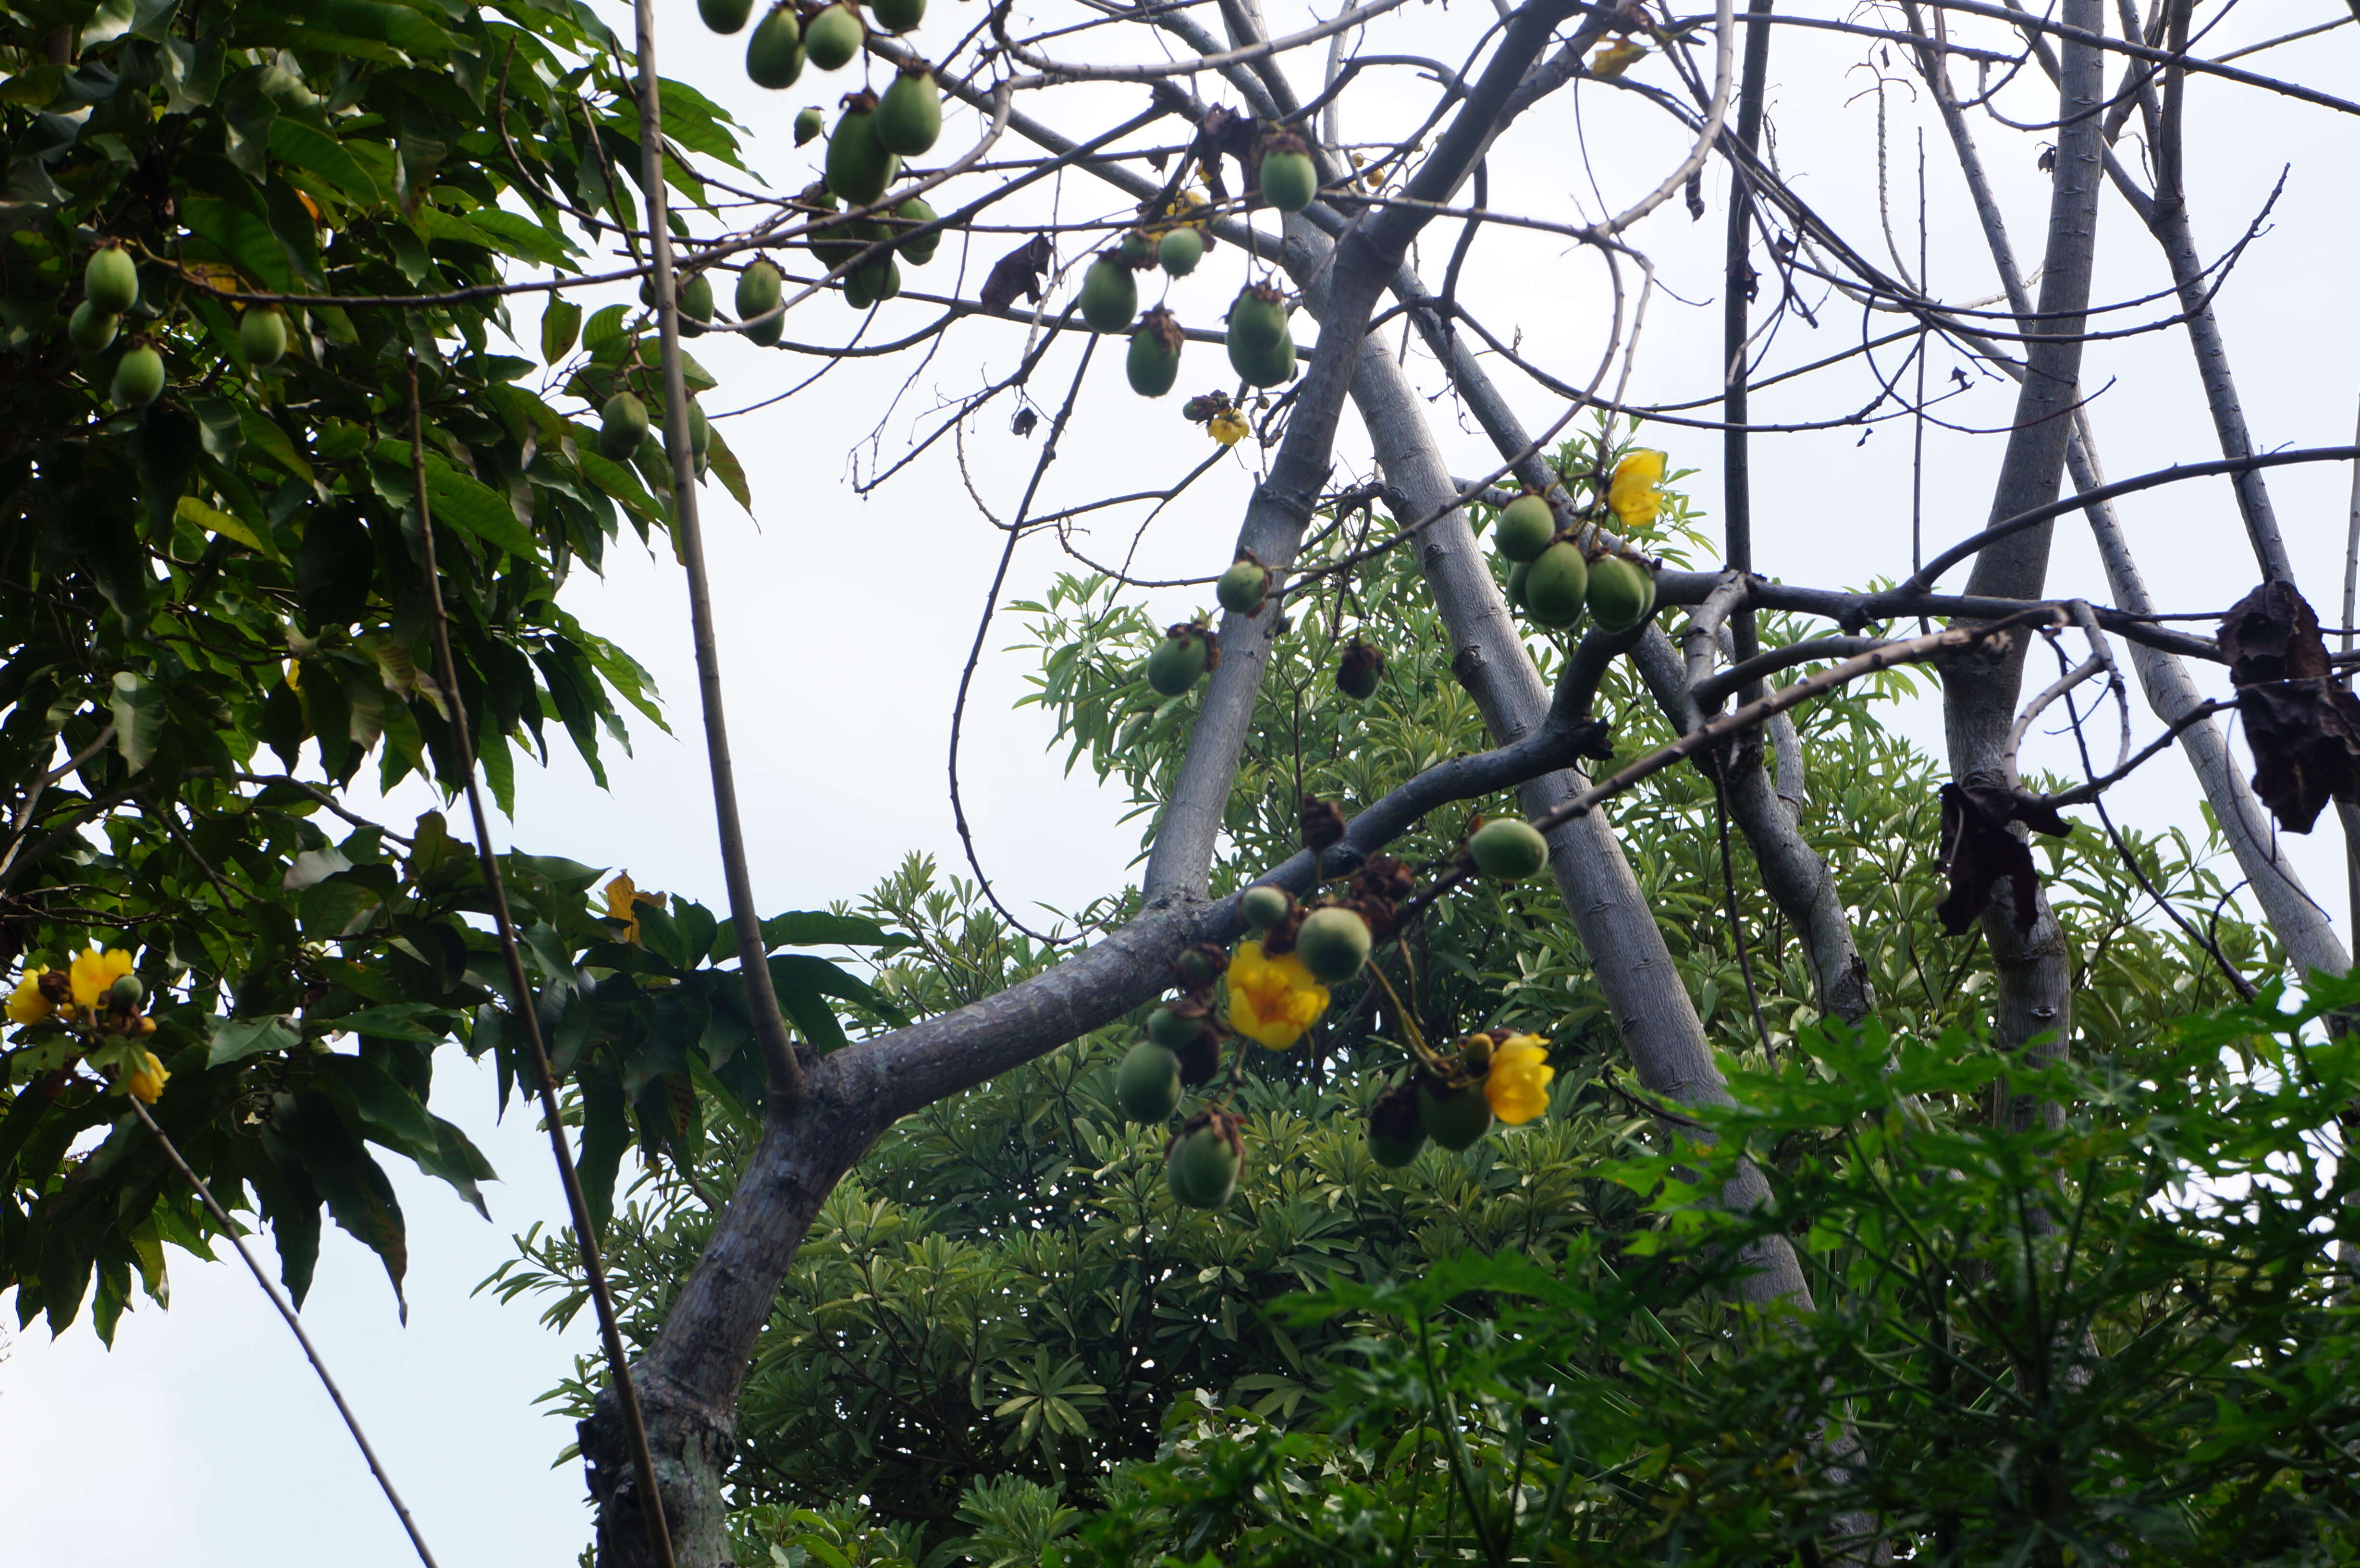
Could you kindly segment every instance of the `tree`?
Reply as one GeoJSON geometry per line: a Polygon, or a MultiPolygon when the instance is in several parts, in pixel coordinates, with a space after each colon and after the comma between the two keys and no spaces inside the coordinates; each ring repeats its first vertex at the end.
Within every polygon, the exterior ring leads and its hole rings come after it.
{"type": "MultiPolygon", "coordinates": [[[[69,519],[140,498],[146,539],[93,529],[73,568],[21,599],[27,688],[58,637],[82,682],[38,708],[16,769],[21,816],[62,754],[86,789],[32,842],[32,1034],[10,1059],[16,1164],[6,1233],[21,1309],[28,1298],[63,1322],[93,1269],[115,1301],[170,1236],[206,1233],[104,1082],[158,1106],[155,1119],[235,1202],[244,1186],[300,1279],[314,1192],[399,1271],[399,1233],[360,1145],[366,1136],[454,1173],[471,1165],[423,1114],[424,1062],[451,1034],[537,1078],[545,1035],[577,1102],[589,1193],[628,1146],[694,1160],[700,1095],[733,1095],[753,1125],[736,1188],[628,1379],[608,1378],[583,1442],[607,1562],[722,1560],[738,1397],[779,1284],[828,1195],[880,1136],[901,1119],[1113,1023],[1173,987],[1218,998],[1216,953],[1247,930],[1236,898],[1210,898],[1277,634],[1318,598],[1413,563],[1486,746],[1433,760],[1347,822],[1283,796],[1316,847],[1263,861],[1252,879],[1306,900],[1339,986],[1392,966],[1491,896],[1450,864],[1419,878],[1388,847],[1437,811],[1514,789],[1644,1101],[1668,1127],[1710,1119],[1731,1098],[1657,914],[1603,807],[1693,759],[1798,940],[1818,1012],[1841,1025],[1874,1017],[1882,953],[1783,800],[1768,759],[1799,763],[1791,709],[1898,664],[1930,660],[1943,674],[1951,780],[1941,794],[1945,925],[1980,929],[1996,1127],[2010,1137],[2054,1131],[2077,965],[2026,826],[2060,833],[2137,758],[2086,762],[2084,783],[2027,791],[2016,765],[2023,732],[2044,711],[2073,720],[2089,682],[2129,706],[2115,640],[2192,761],[2279,949],[2301,971],[2342,972],[2346,958],[2273,852],[2271,819],[2304,830],[2350,793],[2349,699],[2293,582],[2261,474],[2353,450],[2256,453],[2193,249],[2180,164],[2191,79],[2355,106],[2185,49],[2186,9],[2117,38],[2093,0],[2053,21],[1905,5],[1901,28],[1721,5],[1710,23],[1534,0],[1459,40],[1386,0],[1270,38],[1257,8],[1225,5],[1217,40],[1185,12],[1097,12],[1021,34],[1004,8],[924,61],[845,5],[800,21],[775,9],[752,34],[749,69],[775,82],[865,52],[895,77],[880,103],[855,93],[830,136],[827,186],[781,201],[737,193],[734,141],[693,90],[656,75],[651,8],[638,10],[636,87],[608,39],[577,13],[353,1],[300,19],[257,6],[16,17],[27,387],[56,397],[57,449],[27,452],[17,548],[39,561],[31,517],[69,519]],[[1134,326],[1136,272],[1217,238],[1255,280],[1231,308],[1233,391],[1188,408],[1224,444],[1253,433],[1268,464],[1246,506],[1239,578],[1218,630],[1169,637],[1155,680],[1183,724],[1135,903],[1119,926],[1036,972],[902,1026],[887,997],[812,956],[772,952],[889,934],[847,917],[761,920],[739,835],[694,504],[700,452],[727,482],[727,447],[702,439],[689,330],[725,328],[823,357],[932,351],[944,331],[1010,319],[1027,323],[1020,368],[956,402],[929,438],[1078,350],[1065,409],[1081,396],[1098,336],[1131,336],[1129,378],[1155,388],[1188,331],[1168,313],[1134,326]],[[691,580],[729,924],[694,906],[662,909],[623,887],[603,920],[587,868],[509,856],[496,948],[466,917],[498,913],[495,859],[476,883],[438,820],[317,844],[281,822],[288,789],[224,775],[271,738],[310,733],[332,780],[381,754],[474,794],[472,740],[497,795],[510,736],[548,710],[580,746],[630,667],[573,637],[549,596],[575,556],[594,561],[617,506],[670,527],[691,580]],[[1799,278],[1900,318],[2023,387],[1990,476],[1993,527],[1934,556],[1909,581],[1867,593],[1754,576],[1746,408],[1755,330],[1807,307],[1799,278]],[[1824,217],[1774,163],[1764,135],[1765,63],[1776,23],[1807,21],[1916,63],[1992,252],[2008,313],[1934,298],[1824,217]],[[1587,409],[1689,418],[1625,397],[1652,216],[1729,169],[1720,553],[1727,570],[1682,571],[1655,559],[1662,456],[1606,442],[1546,461],[1587,409]],[[1437,220],[1459,224],[1460,257],[1524,225],[1575,242],[1613,295],[1612,333],[1593,369],[1534,365],[1459,298],[1457,260],[1437,292],[1405,264],[1437,220]],[[2139,585],[2111,499],[2199,474],[2235,474],[2264,583],[2209,640],[2158,623],[2139,585]],[[2187,329],[2222,447],[2219,463],[2103,485],[2084,399],[2084,349],[2104,333],[2187,329]],[[1573,100],[1625,100],[1681,144],[1614,215],[1580,223],[1489,186],[1491,167],[1573,100]],[[567,270],[566,219],[595,242],[611,229],[650,299],[593,316],[553,299],[540,342],[566,397],[600,410],[596,439],[513,384],[488,348],[497,256],[567,270]],[[2027,285],[1947,71],[1957,57],[2054,76],[2039,297],[2027,285]],[[156,401],[153,362],[75,362],[54,344],[96,341],[116,261],[87,273],[81,325],[60,325],[84,217],[192,283],[143,332],[169,344],[186,390],[156,401]],[[783,338],[821,291],[897,316],[901,263],[947,234],[1017,231],[974,295],[880,345],[783,338]],[[2178,310],[2092,300],[2101,188],[2110,181],[2158,240],[2178,310]],[[1500,461],[1488,479],[1455,480],[1417,387],[1371,329],[1401,317],[1500,461]],[[170,997],[154,1009],[114,985],[103,949],[78,984],[68,958],[101,918],[111,930],[186,921],[206,908],[219,949],[144,942],[146,987],[170,997]],[[1532,620],[1512,620],[1469,508],[1496,502],[1556,553],[1513,585],[1532,620]],[[274,308],[324,324],[287,372],[308,397],[205,413],[268,358],[274,308]],[[2099,541],[2114,604],[2049,596],[2054,518],[2080,512],[2099,541]],[[2181,661],[2228,663],[2256,757],[2248,791],[2181,661]],[[1611,735],[1633,733],[1633,670],[1677,737],[1592,783],[1611,735]],[[251,628],[202,681],[185,681],[179,626],[196,596],[209,621],[251,628]],[[418,683],[448,605],[480,688],[418,683]],[[971,144],[897,179],[940,139],[934,111],[946,93],[983,127],[971,144]],[[1112,241],[1077,297],[1049,277],[1059,238],[1112,241]],[[1379,477],[1329,488],[1349,399],[1379,477]],[[1035,200],[1067,174],[1110,187],[1109,207],[1075,219],[1035,200]],[[2027,705],[2023,660],[2036,644],[2087,647],[2027,705]],[[1537,435],[1492,371],[1525,376],[1563,411],[1537,435]],[[1768,615],[1793,611],[1839,623],[1837,638],[1765,641],[1768,615]],[[87,435],[99,376],[143,408],[87,435]],[[1304,553],[1314,530],[1386,514],[1325,560],[1304,553]],[[1148,106],[1109,124],[1099,83],[1145,83],[1148,106]],[[825,273],[782,287],[763,251],[803,251],[825,273]],[[301,639],[294,681],[272,680],[290,600],[301,639]],[[1320,94],[1299,98],[1287,72],[1329,44],[1320,94]],[[2153,163],[2146,184],[2114,136],[2134,114],[2153,163]],[[1297,347],[1277,279],[1297,291],[1319,340],[1297,347]],[[1354,27],[1401,32],[1407,56],[1355,51],[1354,27]],[[1781,288],[1758,323],[1749,306],[1757,257],[1781,288]],[[730,321],[709,302],[715,268],[739,273],[730,321]],[[1406,71],[1419,101],[1404,112],[1371,85],[1406,71]],[[111,1121],[102,1152],[62,1166],[72,1138],[111,1121]],[[1902,616],[1956,622],[1916,636],[1870,633],[1902,616]],[[1934,591],[1940,572],[1972,558],[1968,595],[1934,591]],[[1677,649],[1654,625],[1665,609],[1691,611],[1677,649]],[[337,1031],[370,1043],[359,1056],[307,1046],[337,1031]]],[[[1773,1322],[1807,1316],[1815,1300],[1788,1228],[1744,1220],[1726,1283],[1773,1322]]],[[[1437,1014],[1425,1073],[1460,1104],[1496,1056],[1533,1088],[1535,1046],[1437,1014]]],[[[1206,1196],[1232,1149],[1229,1113],[1191,1116],[1184,1146],[1206,1196]]],[[[1733,1215],[1761,1215],[1777,1193],[1759,1160],[1726,1161],[1714,1193],[1733,1215]]],[[[1785,1437],[1814,1473],[1849,1475],[1841,1420],[1785,1437]]],[[[1924,406],[1881,377],[1876,412],[1924,406]]],[[[919,27],[923,5],[877,8],[882,27],[919,27]]],[[[1295,1011],[1314,989],[1287,977],[1272,1004],[1295,1011]]]]}

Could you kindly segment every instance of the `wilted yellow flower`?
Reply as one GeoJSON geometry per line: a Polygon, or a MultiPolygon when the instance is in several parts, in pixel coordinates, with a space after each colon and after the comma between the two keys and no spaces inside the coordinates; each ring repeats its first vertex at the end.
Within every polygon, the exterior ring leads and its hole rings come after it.
{"type": "Polygon", "coordinates": [[[141,1051],[142,1065],[126,1076],[123,1085],[126,1092],[145,1104],[153,1105],[158,1101],[170,1074],[153,1051],[141,1051]]]}
{"type": "Polygon", "coordinates": [[[1629,452],[1615,467],[1609,487],[1609,504],[1627,531],[1652,523],[1663,500],[1659,488],[1666,463],[1664,452],[1641,448],[1629,452]]]}
{"type": "Polygon", "coordinates": [[[47,1018],[54,1009],[40,989],[41,972],[28,967],[11,995],[6,1006],[6,1016],[12,1022],[21,1025],[30,1025],[47,1018]]]}
{"type": "Polygon", "coordinates": [[[1554,1069],[1546,1064],[1546,1042],[1542,1035],[1515,1035],[1495,1047],[1483,1090],[1496,1117],[1504,1124],[1520,1125],[1542,1116],[1548,1106],[1547,1087],[1554,1075],[1554,1069]]]}
{"type": "Polygon", "coordinates": [[[1242,412],[1233,408],[1225,409],[1212,416],[1207,424],[1208,434],[1226,447],[1233,446],[1249,433],[1250,426],[1242,412]]]}
{"type": "Polygon", "coordinates": [[[628,871],[618,873],[604,888],[607,918],[624,924],[623,940],[635,945],[640,942],[640,927],[635,906],[643,898],[628,876],[628,871]]]}
{"type": "Polygon", "coordinates": [[[1229,995],[1228,1020],[1234,1030],[1271,1050],[1292,1048],[1328,1006],[1329,993],[1291,952],[1273,958],[1265,955],[1259,941],[1242,942],[1226,974],[1229,995]]]}
{"type": "Polygon", "coordinates": [[[126,950],[110,949],[102,952],[93,948],[73,957],[70,968],[71,993],[76,1006],[85,1008],[95,1007],[118,977],[132,973],[133,955],[126,950]]]}
{"type": "Polygon", "coordinates": [[[1601,48],[1592,58],[1590,68],[1592,74],[1600,79],[1612,80],[1620,76],[1632,66],[1646,57],[1649,51],[1635,40],[1626,38],[1601,48]]]}

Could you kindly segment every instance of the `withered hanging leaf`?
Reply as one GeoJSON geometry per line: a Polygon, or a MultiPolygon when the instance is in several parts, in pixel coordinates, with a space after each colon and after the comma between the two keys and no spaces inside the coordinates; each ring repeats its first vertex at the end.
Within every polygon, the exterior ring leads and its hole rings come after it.
{"type": "Polygon", "coordinates": [[[1020,297],[1035,304],[1042,299],[1041,275],[1054,261],[1054,249],[1045,235],[1037,235],[999,259],[992,267],[979,292],[980,302],[989,310],[1000,310],[1011,309],[1020,297]]]}
{"type": "Polygon", "coordinates": [[[2228,660],[2249,747],[2256,761],[2252,788],[2282,826],[2291,833],[2309,833],[2330,799],[2360,799],[2360,702],[2332,679],[2332,667],[2314,611],[2290,583],[2266,582],[2223,615],[2218,633],[2219,648],[2228,660]]]}
{"type": "Polygon", "coordinates": [[[1312,797],[1306,797],[1300,808],[1300,822],[1303,840],[1307,848],[1321,852],[1343,839],[1346,824],[1342,812],[1333,802],[1312,797]]]}
{"type": "Polygon", "coordinates": [[[2069,835],[2071,826],[2052,805],[2004,789],[1946,784],[1941,788],[1940,859],[1951,890],[1936,909],[1948,932],[1963,935],[1989,907],[1994,888],[2002,879],[2010,882],[2015,920],[2019,931],[2028,931],[2034,920],[2038,877],[2028,845],[2008,830],[2011,822],[2021,822],[2035,831],[2060,838],[2069,835]]]}

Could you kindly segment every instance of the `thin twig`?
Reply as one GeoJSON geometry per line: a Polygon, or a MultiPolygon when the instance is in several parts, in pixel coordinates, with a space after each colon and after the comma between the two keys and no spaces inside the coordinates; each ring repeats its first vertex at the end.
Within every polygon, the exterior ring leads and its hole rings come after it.
{"type": "Polygon", "coordinates": [[[366,1434],[290,1304],[270,1280],[247,1248],[240,1228],[215,1198],[206,1182],[194,1171],[144,1105],[135,1096],[127,1096],[132,1110],[179,1173],[186,1180],[296,1339],[402,1526],[420,1561],[429,1568],[437,1568],[436,1563],[407,1506],[403,1503],[366,1434]]]}
{"type": "Polygon", "coordinates": [[[660,1568],[674,1567],[644,1424],[585,1193],[564,1136],[564,1123],[532,993],[519,946],[476,774],[476,761],[450,638],[449,619],[442,593],[425,466],[422,412],[413,349],[407,360],[414,493],[436,662],[449,710],[449,729],[464,783],[479,864],[511,986],[514,1018],[526,1042],[553,1156],[567,1200],[576,1246],[599,1324],[602,1341],[633,1449],[650,1541],[660,1568]]]}

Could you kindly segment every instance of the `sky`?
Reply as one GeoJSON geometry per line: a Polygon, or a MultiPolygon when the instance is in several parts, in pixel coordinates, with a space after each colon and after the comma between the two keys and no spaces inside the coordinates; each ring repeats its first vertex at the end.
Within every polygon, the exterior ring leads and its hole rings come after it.
{"type": "MultiPolygon", "coordinates": [[[[966,326],[928,362],[847,360],[803,397],[719,423],[753,482],[751,519],[713,488],[704,497],[751,867],[767,911],[856,898],[916,850],[965,875],[943,779],[951,702],[1000,550],[945,442],[866,498],[846,481],[905,451],[950,400],[1010,370],[1022,344],[1017,328],[966,326]]],[[[7,1561],[48,1568],[294,1568],[330,1554],[348,1568],[388,1568],[415,1559],[291,1341],[242,1269],[174,1256],[170,1312],[141,1304],[105,1351],[82,1326],[52,1343],[37,1324],[0,1359],[0,1517],[10,1520],[7,1561]]],[[[562,1335],[472,1290],[515,1250],[511,1236],[563,1214],[545,1145],[524,1113],[495,1122],[491,1083],[453,1051],[440,1066],[433,1105],[466,1128],[499,1170],[488,1225],[439,1184],[388,1159],[411,1232],[407,1328],[373,1257],[331,1229],[304,1318],[445,1568],[571,1563],[588,1531],[577,1467],[552,1463],[572,1434],[532,1403],[595,1345],[586,1318],[562,1335]]],[[[2349,169],[2360,164],[2360,128],[2332,114],[2198,79],[2190,87],[2191,209],[2208,259],[2237,241],[2287,168],[2286,191],[2227,284],[2219,309],[2256,438],[2266,446],[2348,443],[2359,408],[2349,169]]],[[[514,840],[721,905],[679,569],[629,546],[568,587],[569,607],[648,663],[669,699],[673,735],[637,724],[635,756],[610,755],[606,792],[569,758],[519,776],[514,840]]],[[[966,732],[967,805],[987,867],[1012,906],[1074,909],[1133,877],[1139,826],[1087,777],[1065,778],[1046,715],[1027,707],[1022,614],[1001,613],[988,634],[966,732]]],[[[1877,237],[1879,98],[1895,247],[1914,267],[1920,101],[1859,41],[1782,28],[1771,55],[1775,157],[1804,196],[1857,237],[1877,237]]],[[[1773,575],[1829,587],[1908,572],[1912,427],[1906,421],[1755,441],[1757,559],[1773,575]]],[[[1593,92],[1546,103],[1491,155],[1493,201],[1579,222],[1627,204],[1686,151],[1661,124],[1593,92]]],[[[1558,371],[1594,362],[1608,318],[1600,268],[1557,236],[1494,229],[1471,255],[1460,293],[1502,339],[1558,371]]],[[[1718,383],[1721,180],[1700,223],[1672,202],[1632,236],[1659,267],[1632,374],[1634,400],[1699,396],[1718,383]]],[[[2094,344],[2084,377],[2110,476],[2217,455],[2182,337],[2094,344]]],[[[1160,485],[1207,450],[1175,405],[1133,398],[1101,356],[1038,507],[1160,485]]],[[[2256,580],[2224,480],[2144,492],[2121,511],[2161,608],[2217,612],[2256,580]]],[[[679,0],[662,5],[665,73],[694,82],[745,123],[750,168],[777,191],[814,179],[820,147],[792,147],[791,117],[850,83],[815,76],[776,94],[744,81],[738,40],[707,36],[679,0]]],[[[1142,576],[1207,576],[1226,564],[1252,475],[1243,448],[1138,541],[1142,576]]],[[[2328,465],[2276,470],[2268,480],[2303,584],[2331,625],[2340,585],[2352,471],[2328,465]]],[[[1921,494],[1928,551],[1983,525],[1998,439],[1928,428],[1921,494]]],[[[1932,287],[1969,301],[1998,292],[1937,127],[1926,140],[1932,287]]],[[[723,383],[704,403],[719,415],[784,393],[815,363],[709,336],[693,348],[723,383]]],[[[964,449],[976,493],[1002,519],[1015,508],[1039,445],[1011,431],[1006,400],[977,420],[964,449]]],[[[2045,198],[2038,131],[2016,135],[1978,128],[2022,256],[2036,252],[2045,198]]],[[[2146,295],[2165,286],[2154,245],[2109,195],[2098,243],[2100,299],[2146,295]]],[[[2202,832],[2191,779],[2173,753],[2117,792],[2122,821],[2202,832]]],[[[2349,27],[2239,62],[2329,86],[2360,80],[2360,28],[2349,27]]],[[[2223,49],[2333,18],[2342,0],[2244,0],[2213,35],[2223,49]]],[[[1861,335],[1857,306],[1813,298],[1817,327],[1788,321],[1769,354],[1773,367],[1815,360],[1861,335]]],[[[1463,48],[1487,16],[1466,4],[1411,7],[1369,47],[1463,48]]],[[[1859,372],[1759,393],[1760,420],[1829,419],[1865,401],[1859,372]]],[[[1712,529],[1721,443],[1711,433],[1658,427],[1649,438],[1670,451],[1712,529]]],[[[1245,259],[1223,248],[1172,295],[1189,325],[1218,325],[1245,259]]],[[[2287,848],[2350,941],[2333,817],[2287,848]]],[[[1376,74],[1345,105],[1348,140],[1395,130],[1425,100],[1376,74]]],[[[1480,431],[1441,396],[1428,412],[1456,473],[1489,472],[1493,454],[1480,431]]],[[[1038,539],[1019,550],[1000,601],[1033,596],[1074,562],[1038,539]]],[[[2103,600],[2103,579],[2081,532],[2060,525],[2052,583],[2103,600]]],[[[1060,99],[1062,123],[1081,126],[1135,112],[1141,90],[1102,86],[1060,99]]],[[[1940,415],[1985,430],[2005,423],[2013,387],[1978,381],[1940,415]]],[[[1110,213],[1118,202],[1078,177],[1026,210],[1110,213]]],[[[842,334],[855,318],[825,299],[790,318],[791,339],[842,334]]],[[[1101,556],[1129,548],[1139,509],[1110,514],[1081,547],[1101,556]]],[[[1044,424],[1072,375],[1074,352],[1060,344],[1038,373],[1044,424]]],[[[962,264],[956,242],[907,286],[946,292],[962,264]]],[[[1493,365],[1534,429],[1561,410],[1493,365]]],[[[1183,619],[1210,596],[1184,589],[1147,596],[1160,619],[1183,619]]],[[[1191,346],[1182,392],[1222,379],[1216,350],[1191,346]]],[[[989,234],[967,254],[965,292],[1014,237],[989,234]]],[[[1922,702],[1893,719],[1939,751],[1939,713],[1922,702]]],[[[869,329],[881,341],[927,319],[904,300],[869,329]]],[[[939,0],[922,49],[977,15],[939,0]]],[[[1338,476],[1366,471],[1365,446],[1347,419],[1338,476]]],[[[1417,258],[1435,282],[1455,234],[1434,233],[1417,258]]],[[[943,145],[964,146],[978,124],[952,111],[943,145]]],[[[515,330],[534,343],[538,307],[524,304],[515,330]]],[[[2022,94],[2002,99],[2021,119],[2042,117],[2022,94]]],[[[425,803],[413,790],[384,804],[407,815],[425,803]]],[[[2067,764],[2053,737],[2031,759],[2067,764]]]]}

